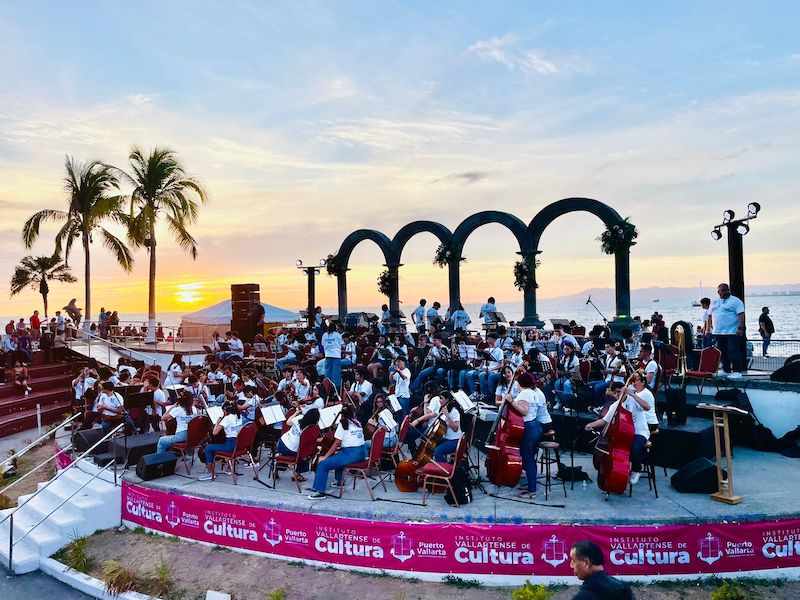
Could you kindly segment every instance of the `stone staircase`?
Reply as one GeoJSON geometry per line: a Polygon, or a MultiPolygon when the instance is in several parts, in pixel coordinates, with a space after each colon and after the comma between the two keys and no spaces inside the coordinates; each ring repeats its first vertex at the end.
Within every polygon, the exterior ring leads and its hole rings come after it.
{"type": "MultiPolygon", "coordinates": [[[[103,471],[88,460],[81,460],[79,464],[60,472],[49,482],[40,483],[36,493],[19,497],[19,507],[13,518],[13,571],[16,575],[38,570],[40,558],[48,557],[77,537],[91,534],[98,530],[114,527],[120,523],[121,513],[121,488],[114,483],[113,471],[103,471]]],[[[11,520],[6,518],[14,509],[7,509],[0,512],[0,536],[0,560],[7,568],[9,559],[9,539],[11,520]]]]}

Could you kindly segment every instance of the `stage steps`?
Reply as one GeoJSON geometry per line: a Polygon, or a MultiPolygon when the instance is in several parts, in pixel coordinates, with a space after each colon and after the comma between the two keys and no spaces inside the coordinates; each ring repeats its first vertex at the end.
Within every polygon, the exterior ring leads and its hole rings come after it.
{"type": "MultiPolygon", "coordinates": [[[[73,539],[116,526],[120,523],[121,497],[121,488],[114,484],[113,474],[110,470],[100,473],[93,481],[91,477],[101,470],[86,459],[80,464],[64,472],[45,488],[46,483],[40,483],[37,493],[19,497],[20,507],[14,515],[14,527],[13,570],[16,575],[38,570],[40,558],[50,556],[73,539]],[[56,508],[76,491],[75,495],[61,506],[56,508]],[[26,538],[21,537],[30,531],[26,538]]],[[[10,519],[0,524],[0,561],[8,566],[9,535],[10,519]]],[[[15,509],[0,510],[0,521],[15,509]]]]}

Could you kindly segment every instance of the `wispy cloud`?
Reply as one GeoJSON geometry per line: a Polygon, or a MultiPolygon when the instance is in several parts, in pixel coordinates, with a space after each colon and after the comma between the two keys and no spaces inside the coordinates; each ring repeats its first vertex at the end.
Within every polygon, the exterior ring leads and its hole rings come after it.
{"type": "Polygon", "coordinates": [[[577,73],[588,73],[591,69],[590,63],[586,60],[577,56],[571,56],[558,59],[547,56],[545,52],[537,48],[521,48],[518,39],[513,33],[508,33],[502,36],[477,41],[466,49],[465,54],[475,56],[483,61],[501,64],[513,71],[515,70],[531,76],[538,75],[545,76],[556,75],[565,76],[577,73]]]}
{"type": "Polygon", "coordinates": [[[469,172],[456,173],[438,178],[432,181],[433,184],[442,183],[457,183],[467,185],[469,185],[490,177],[488,173],[479,171],[467,171],[469,172]]]}

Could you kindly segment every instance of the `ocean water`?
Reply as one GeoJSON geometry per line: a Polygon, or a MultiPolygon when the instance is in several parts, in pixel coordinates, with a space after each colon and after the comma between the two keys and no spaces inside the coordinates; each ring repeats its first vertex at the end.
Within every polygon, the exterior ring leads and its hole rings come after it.
{"type": "MultiPolygon", "coordinates": [[[[800,340],[800,296],[757,296],[746,298],[746,320],[749,339],[758,339],[758,319],[762,306],[770,306],[770,315],[775,325],[774,340],[800,340]]],[[[539,316],[546,324],[546,329],[551,327],[549,319],[573,319],[589,329],[596,324],[602,324],[602,318],[592,306],[582,302],[566,302],[546,299],[537,301],[539,316]]],[[[659,302],[632,302],[632,315],[638,315],[643,319],[649,319],[654,311],[661,313],[668,324],[682,319],[696,325],[702,321],[702,308],[691,306],[692,298],[684,300],[663,300],[659,302]]],[[[497,303],[498,310],[509,320],[517,321],[523,317],[523,302],[497,303]]],[[[157,319],[166,328],[179,326],[182,312],[165,312],[159,314],[157,319]]],[[[147,313],[120,313],[120,321],[146,324],[147,313]]],[[[596,302],[598,308],[609,320],[614,318],[614,303],[596,302]]],[[[480,322],[478,316],[482,303],[463,305],[475,324],[480,322]]],[[[354,307],[350,311],[380,312],[379,307],[354,307]]],[[[408,317],[416,304],[402,304],[402,309],[408,317]]],[[[6,323],[13,318],[15,322],[19,317],[0,316],[0,322],[6,323]]],[[[336,306],[322,308],[328,314],[336,312],[336,306]]]]}

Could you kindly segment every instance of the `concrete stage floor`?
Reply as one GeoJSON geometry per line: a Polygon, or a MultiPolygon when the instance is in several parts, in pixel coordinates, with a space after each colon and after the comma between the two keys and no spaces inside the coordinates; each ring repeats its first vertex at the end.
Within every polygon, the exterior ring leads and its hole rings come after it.
{"type": "MultiPolygon", "coordinates": [[[[299,494],[288,473],[282,472],[275,489],[270,489],[253,480],[252,470],[242,463],[237,471],[243,474],[235,487],[229,475],[219,475],[216,481],[203,482],[196,480],[203,472],[203,464],[196,460],[191,475],[187,477],[182,463],[178,462],[179,474],[143,483],[131,468],[123,475],[126,481],[165,491],[223,502],[264,507],[280,510],[394,522],[430,522],[495,523],[629,525],[652,525],[730,521],[756,521],[796,517],[800,514],[798,499],[800,484],[797,480],[799,461],[776,453],[759,452],[745,447],[736,447],[734,451],[734,475],[735,493],[743,498],[742,504],[731,506],[712,501],[707,494],[680,494],[672,488],[661,467],[657,468],[658,500],[649,489],[645,478],[634,486],[633,497],[611,495],[607,502],[595,483],[596,473],[589,455],[575,453],[575,464],[582,466],[592,480],[585,488],[577,482],[573,491],[568,483],[566,499],[559,481],[546,502],[541,486],[534,502],[517,498],[517,491],[484,483],[488,495],[475,488],[473,502],[460,508],[450,507],[440,494],[428,496],[428,506],[421,506],[422,493],[400,493],[391,482],[386,493],[379,485],[373,492],[378,500],[371,502],[362,479],[352,488],[352,479],[347,477],[348,486],[342,499],[331,497],[320,500],[307,499],[309,482],[302,484],[304,492],[299,494]]],[[[272,484],[266,467],[260,474],[262,481],[272,484]]],[[[569,465],[568,452],[561,460],[569,465]]],[[[328,492],[338,496],[338,490],[329,488],[328,492]]],[[[667,469],[670,477],[675,470],[667,469]]]]}

